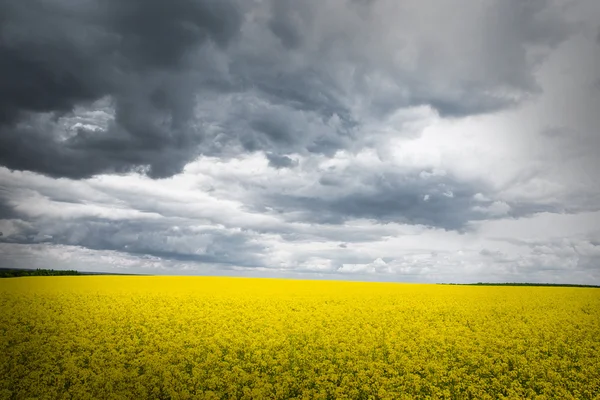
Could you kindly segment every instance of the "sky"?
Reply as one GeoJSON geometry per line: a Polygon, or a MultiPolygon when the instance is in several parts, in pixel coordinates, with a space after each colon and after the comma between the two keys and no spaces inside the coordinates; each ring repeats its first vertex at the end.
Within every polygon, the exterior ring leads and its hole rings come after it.
{"type": "Polygon", "coordinates": [[[127,0],[0,0],[0,267],[70,269],[124,273],[247,276],[411,282],[531,282],[600,284],[600,3],[596,0],[438,0],[127,0]]]}

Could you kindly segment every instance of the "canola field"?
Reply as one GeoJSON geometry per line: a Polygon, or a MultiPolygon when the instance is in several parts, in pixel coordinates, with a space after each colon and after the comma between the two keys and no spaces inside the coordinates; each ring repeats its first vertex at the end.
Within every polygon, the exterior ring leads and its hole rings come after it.
{"type": "Polygon", "coordinates": [[[0,280],[0,399],[427,399],[600,399],[600,289],[587,288],[455,286],[200,277],[74,276],[70,277],[27,277],[0,280]]]}

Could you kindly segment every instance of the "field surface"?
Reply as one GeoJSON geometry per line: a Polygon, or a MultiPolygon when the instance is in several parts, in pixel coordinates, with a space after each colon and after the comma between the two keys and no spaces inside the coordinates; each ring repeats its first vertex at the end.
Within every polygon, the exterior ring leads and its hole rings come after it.
{"type": "Polygon", "coordinates": [[[485,287],[192,277],[68,276],[11,278],[0,281],[0,399],[122,399],[271,399],[303,398],[310,399],[395,399],[412,398],[467,399],[524,398],[589,399],[600,398],[600,289],[543,287],[485,287]]]}

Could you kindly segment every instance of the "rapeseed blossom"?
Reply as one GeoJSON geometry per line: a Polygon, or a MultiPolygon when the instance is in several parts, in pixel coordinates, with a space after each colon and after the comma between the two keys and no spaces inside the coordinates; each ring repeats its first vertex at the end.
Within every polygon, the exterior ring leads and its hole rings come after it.
{"type": "Polygon", "coordinates": [[[600,293],[599,289],[542,287],[486,287],[200,277],[76,276],[19,278],[0,281],[0,399],[56,398],[99,399],[290,399],[463,399],[530,398],[591,399],[600,397],[600,293]]]}

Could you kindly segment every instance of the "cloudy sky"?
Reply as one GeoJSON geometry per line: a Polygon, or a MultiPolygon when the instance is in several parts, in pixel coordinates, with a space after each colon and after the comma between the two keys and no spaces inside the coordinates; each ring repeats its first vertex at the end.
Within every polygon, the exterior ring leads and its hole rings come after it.
{"type": "Polygon", "coordinates": [[[0,267],[50,268],[161,274],[195,274],[427,282],[527,281],[600,284],[600,3],[596,0],[445,0],[439,1],[399,0],[0,0],[0,267]]]}

